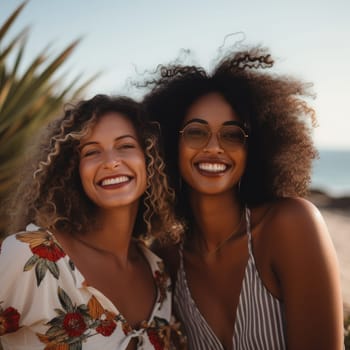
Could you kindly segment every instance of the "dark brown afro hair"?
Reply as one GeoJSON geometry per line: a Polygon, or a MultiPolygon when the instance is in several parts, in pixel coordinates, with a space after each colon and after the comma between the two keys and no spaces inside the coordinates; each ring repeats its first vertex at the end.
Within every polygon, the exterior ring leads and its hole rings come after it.
{"type": "Polygon", "coordinates": [[[317,155],[313,144],[311,132],[315,124],[314,110],[308,106],[306,99],[313,96],[309,91],[311,84],[306,84],[291,77],[274,74],[269,69],[275,64],[268,50],[258,47],[248,50],[231,53],[225,56],[210,73],[200,66],[190,66],[175,64],[157,66],[154,77],[145,81],[143,85],[150,89],[143,100],[143,108],[149,119],[156,121],[160,124],[167,173],[178,197],[176,209],[178,215],[186,216],[188,205],[185,186],[180,186],[180,178],[178,166],[178,154],[179,132],[188,109],[198,98],[212,92],[221,94],[249,129],[247,166],[241,182],[239,195],[242,202],[250,206],[255,206],[281,197],[306,196],[310,180],[312,161],[317,155]]]}

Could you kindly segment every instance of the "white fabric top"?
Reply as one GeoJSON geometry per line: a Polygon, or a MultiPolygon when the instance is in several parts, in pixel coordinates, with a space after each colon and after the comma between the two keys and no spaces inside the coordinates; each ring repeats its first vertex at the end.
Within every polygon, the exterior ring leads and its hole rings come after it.
{"type": "Polygon", "coordinates": [[[170,279],[165,272],[162,260],[140,243],[141,249],[151,268],[157,288],[157,298],[149,320],[142,322],[140,329],[132,329],[126,320],[109,299],[93,287],[86,285],[84,278],[51,233],[29,224],[26,231],[9,236],[4,240],[0,249],[0,337],[4,350],[81,350],[121,350],[126,348],[133,337],[138,339],[138,349],[151,350],[164,348],[164,335],[168,334],[171,311],[170,279]]]}

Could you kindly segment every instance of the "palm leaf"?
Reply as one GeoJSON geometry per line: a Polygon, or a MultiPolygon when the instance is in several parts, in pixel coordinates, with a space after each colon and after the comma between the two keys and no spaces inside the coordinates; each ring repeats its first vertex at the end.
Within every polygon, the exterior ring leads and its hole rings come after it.
{"type": "MultiPolygon", "coordinates": [[[[18,169],[22,162],[27,141],[37,134],[38,130],[51,119],[61,113],[63,104],[72,99],[80,98],[85,90],[100,75],[97,74],[86,80],[81,82],[82,76],[78,75],[74,79],[64,86],[63,82],[68,73],[59,76],[60,71],[82,39],[74,40],[62,51],[50,58],[49,50],[51,45],[47,46],[34,57],[27,67],[20,69],[28,37],[28,28],[26,28],[7,40],[8,44],[0,50],[0,238],[3,233],[6,222],[3,205],[6,198],[16,185],[18,169]],[[10,66],[9,55],[13,58],[10,66]]],[[[0,27],[0,45],[8,34],[12,25],[28,1],[25,1],[20,5],[14,11],[0,27]]]]}
{"type": "Polygon", "coordinates": [[[0,28],[0,41],[2,40],[5,35],[8,31],[11,26],[22,10],[28,1],[24,1],[21,5],[19,5],[15,11],[11,14],[5,22],[0,28]]]}

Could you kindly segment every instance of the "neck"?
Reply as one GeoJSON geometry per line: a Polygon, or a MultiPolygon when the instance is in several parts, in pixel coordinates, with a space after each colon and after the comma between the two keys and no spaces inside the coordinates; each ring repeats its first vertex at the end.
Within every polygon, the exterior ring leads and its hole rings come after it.
{"type": "Polygon", "coordinates": [[[214,251],[230,238],[240,234],[239,228],[243,227],[242,222],[243,209],[237,197],[232,192],[216,195],[190,194],[191,205],[195,220],[195,234],[198,238],[194,241],[204,243],[205,249],[208,252],[214,251]]]}
{"type": "Polygon", "coordinates": [[[90,231],[83,235],[76,235],[75,238],[92,249],[94,249],[103,253],[108,253],[112,255],[123,264],[129,260],[131,252],[131,244],[134,225],[138,208],[136,206],[133,208],[127,207],[119,208],[116,210],[102,210],[98,213],[96,226],[90,231]]]}

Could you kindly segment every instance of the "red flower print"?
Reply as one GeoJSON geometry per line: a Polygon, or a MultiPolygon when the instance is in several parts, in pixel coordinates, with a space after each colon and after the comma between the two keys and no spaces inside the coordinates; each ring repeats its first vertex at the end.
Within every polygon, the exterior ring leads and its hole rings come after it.
{"type": "Polygon", "coordinates": [[[59,277],[59,269],[56,263],[59,259],[65,257],[65,253],[53,235],[47,231],[39,229],[38,231],[32,232],[24,232],[16,234],[16,238],[22,242],[27,243],[33,254],[26,263],[24,267],[24,271],[28,271],[35,267],[35,271],[38,287],[46,275],[47,269],[57,280],[59,277]]]}
{"type": "Polygon", "coordinates": [[[55,262],[61,258],[65,256],[65,254],[63,250],[53,241],[52,240],[48,240],[43,244],[31,248],[32,252],[37,255],[41,258],[46,259],[50,261],[55,262]]]}
{"type": "Polygon", "coordinates": [[[64,318],[63,323],[63,327],[64,329],[67,333],[69,337],[78,337],[84,333],[87,328],[87,326],[81,314],[77,312],[73,312],[75,313],[67,313],[64,318]]]}
{"type": "Polygon", "coordinates": [[[66,255],[53,235],[47,231],[40,229],[38,231],[18,233],[16,236],[17,239],[25,243],[28,243],[32,252],[38,256],[39,258],[46,259],[50,261],[55,262],[66,255]]]}
{"type": "Polygon", "coordinates": [[[100,326],[96,327],[96,331],[104,336],[109,336],[112,334],[116,327],[116,323],[112,320],[105,319],[107,320],[101,320],[100,326]]]}
{"type": "Polygon", "coordinates": [[[180,329],[180,324],[172,322],[171,325],[166,319],[155,317],[150,324],[146,322],[141,323],[141,327],[145,329],[147,333],[149,340],[153,346],[155,350],[175,349],[182,350],[187,350],[186,339],[181,333],[180,329]]]}
{"type": "Polygon", "coordinates": [[[0,310],[0,335],[17,331],[19,328],[19,323],[20,315],[16,309],[12,307],[9,307],[2,311],[1,307],[0,310]]]}
{"type": "Polygon", "coordinates": [[[99,323],[97,327],[96,326],[96,331],[104,336],[110,336],[113,332],[117,326],[115,319],[114,321],[115,315],[115,314],[104,309],[95,296],[92,296],[89,301],[87,307],[88,305],[89,314],[93,319],[98,320],[99,320],[99,323]]]}
{"type": "Polygon", "coordinates": [[[55,308],[56,316],[45,324],[49,327],[45,334],[37,333],[38,340],[46,345],[45,350],[79,350],[83,349],[83,345],[90,337],[100,335],[105,336],[109,336],[113,333],[117,326],[116,314],[104,309],[95,296],[91,297],[87,304],[76,305],[67,293],[61,287],[57,287],[58,297],[62,309],[55,308]]]}
{"type": "Polygon", "coordinates": [[[149,339],[151,343],[154,347],[155,350],[164,350],[164,344],[162,340],[159,336],[158,332],[155,330],[148,330],[147,332],[149,339]]]}

